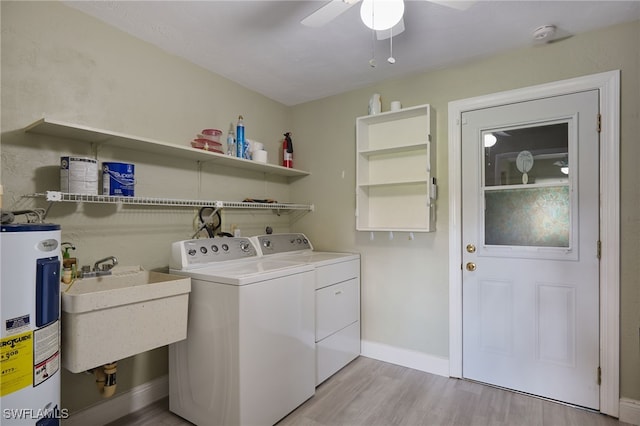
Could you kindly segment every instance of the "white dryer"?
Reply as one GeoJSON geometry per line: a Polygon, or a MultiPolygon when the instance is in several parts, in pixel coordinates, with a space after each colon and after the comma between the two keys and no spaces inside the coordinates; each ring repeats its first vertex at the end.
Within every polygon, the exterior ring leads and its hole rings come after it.
{"type": "Polygon", "coordinates": [[[306,263],[315,267],[315,330],[316,352],[316,386],[321,383],[360,355],[361,346],[360,323],[360,255],[356,253],[324,252],[314,251],[311,243],[303,233],[290,233],[288,234],[274,234],[251,237],[264,258],[306,263]]]}
{"type": "Polygon", "coordinates": [[[189,303],[187,339],[171,345],[169,353],[170,373],[170,410],[193,423],[200,425],[272,425],[315,394],[314,289],[313,267],[309,265],[259,257],[257,250],[248,238],[215,238],[180,241],[172,244],[170,272],[191,277],[192,287],[189,303]]]}

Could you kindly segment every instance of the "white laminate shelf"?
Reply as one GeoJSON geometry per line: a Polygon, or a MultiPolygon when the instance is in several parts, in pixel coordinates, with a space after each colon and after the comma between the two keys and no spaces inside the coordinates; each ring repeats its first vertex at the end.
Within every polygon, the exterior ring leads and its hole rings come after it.
{"type": "Polygon", "coordinates": [[[45,193],[39,193],[27,195],[28,198],[44,198],[49,202],[76,202],[114,204],[140,205],[155,206],[178,207],[213,207],[223,209],[241,209],[289,211],[293,210],[314,211],[314,204],[308,204],[278,203],[266,203],[208,200],[193,200],[162,198],[95,195],[65,193],[57,191],[48,191],[45,193]]]}
{"type": "Polygon", "coordinates": [[[426,184],[430,182],[426,179],[407,179],[403,180],[394,180],[374,182],[370,182],[368,183],[364,182],[358,184],[358,187],[366,188],[367,187],[375,187],[392,186],[403,185],[426,184]]]}
{"type": "Polygon", "coordinates": [[[374,155],[380,155],[398,153],[414,151],[425,150],[429,149],[429,145],[428,141],[424,141],[419,143],[390,147],[374,149],[365,149],[357,151],[359,154],[366,157],[374,155]]]}
{"type": "Polygon", "coordinates": [[[83,141],[94,144],[112,146],[146,152],[150,152],[203,162],[215,162],[220,165],[230,167],[289,177],[300,177],[309,175],[311,173],[302,170],[287,168],[280,166],[243,159],[185,146],[177,145],[155,140],[69,123],[47,118],[43,118],[26,127],[24,131],[28,133],[33,133],[83,141]]]}

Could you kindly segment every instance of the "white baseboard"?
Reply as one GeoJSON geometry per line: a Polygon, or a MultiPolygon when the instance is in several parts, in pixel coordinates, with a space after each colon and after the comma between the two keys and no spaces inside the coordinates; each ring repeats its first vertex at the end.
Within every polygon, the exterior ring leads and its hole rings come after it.
{"type": "Polygon", "coordinates": [[[168,396],[169,390],[168,375],[164,375],[153,380],[142,384],[80,411],[71,414],[68,419],[62,421],[63,426],[68,426],[103,425],[143,408],[162,398],[168,396]]]}
{"type": "Polygon", "coordinates": [[[421,371],[446,377],[449,377],[449,359],[430,355],[415,351],[395,347],[387,345],[363,340],[361,343],[361,355],[370,358],[410,368],[421,371]]]}
{"type": "Polygon", "coordinates": [[[640,425],[640,401],[626,398],[620,398],[620,402],[619,421],[629,423],[635,425],[640,425]]]}

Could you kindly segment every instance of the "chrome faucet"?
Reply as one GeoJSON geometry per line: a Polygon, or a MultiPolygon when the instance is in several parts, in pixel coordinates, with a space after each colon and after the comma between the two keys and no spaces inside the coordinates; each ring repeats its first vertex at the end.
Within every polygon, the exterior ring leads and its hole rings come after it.
{"type": "Polygon", "coordinates": [[[117,265],[119,260],[114,256],[109,256],[94,263],[93,270],[91,270],[91,266],[87,265],[82,266],[80,273],[82,278],[89,278],[107,275],[111,275],[111,269],[117,265]],[[112,263],[105,263],[109,261],[112,263]]]}
{"type": "Polygon", "coordinates": [[[105,272],[111,272],[110,270],[118,264],[118,259],[114,256],[109,256],[105,258],[97,261],[96,261],[93,268],[96,273],[105,272]],[[109,261],[113,262],[111,264],[107,264],[108,260],[109,261]]]}

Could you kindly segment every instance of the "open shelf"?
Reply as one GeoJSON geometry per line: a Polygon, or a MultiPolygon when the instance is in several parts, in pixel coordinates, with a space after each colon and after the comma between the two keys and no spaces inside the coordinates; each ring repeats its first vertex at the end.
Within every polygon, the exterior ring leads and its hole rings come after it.
{"type": "Polygon", "coordinates": [[[429,146],[427,141],[418,143],[384,148],[372,149],[368,149],[360,150],[358,154],[368,157],[368,156],[389,154],[416,151],[423,150],[427,150],[429,146]]]}
{"type": "Polygon", "coordinates": [[[156,153],[204,162],[215,162],[221,165],[289,177],[300,177],[310,175],[306,171],[243,159],[193,148],[135,136],[64,122],[47,118],[43,118],[26,127],[24,132],[48,135],[68,139],[72,139],[100,145],[106,145],[146,152],[156,153]]]}
{"type": "Polygon", "coordinates": [[[432,165],[433,151],[435,143],[431,141],[431,134],[433,118],[429,104],[415,107],[357,118],[356,123],[356,217],[356,229],[360,231],[387,231],[430,232],[435,230],[435,181],[432,177],[432,165]]]}
{"type": "Polygon", "coordinates": [[[214,207],[222,209],[243,209],[282,210],[286,211],[295,210],[314,211],[314,205],[310,204],[276,203],[265,203],[210,200],[190,200],[161,198],[94,195],[66,193],[55,191],[48,191],[45,193],[39,193],[27,195],[24,197],[33,198],[44,198],[49,202],[79,202],[113,204],[144,205],[153,206],[182,207],[214,207]]]}
{"type": "Polygon", "coordinates": [[[362,188],[372,187],[395,186],[401,185],[420,184],[426,184],[429,182],[424,179],[417,179],[413,180],[408,179],[404,180],[394,180],[374,182],[364,183],[360,183],[358,186],[362,188]]]}

